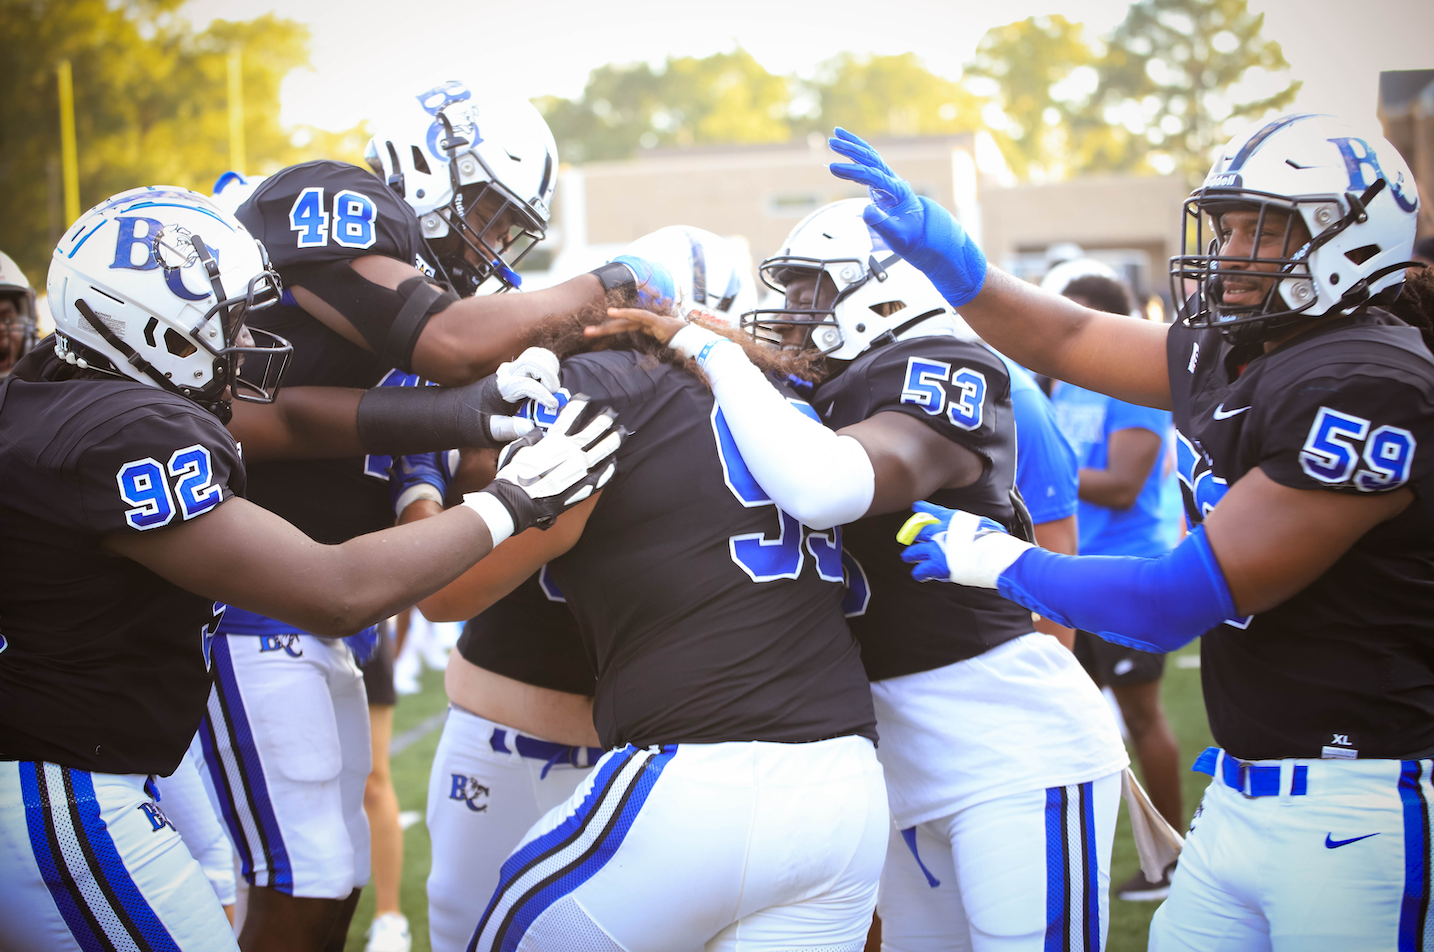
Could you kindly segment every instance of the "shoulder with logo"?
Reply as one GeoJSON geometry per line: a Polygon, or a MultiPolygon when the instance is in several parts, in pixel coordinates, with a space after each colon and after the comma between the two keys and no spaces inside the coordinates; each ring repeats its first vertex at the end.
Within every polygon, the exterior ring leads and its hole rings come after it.
{"type": "Polygon", "coordinates": [[[416,213],[375,175],[360,167],[329,160],[317,160],[289,167],[267,178],[234,214],[263,243],[275,267],[282,272],[292,266],[312,265],[370,255],[388,256],[432,274],[416,213]]]}

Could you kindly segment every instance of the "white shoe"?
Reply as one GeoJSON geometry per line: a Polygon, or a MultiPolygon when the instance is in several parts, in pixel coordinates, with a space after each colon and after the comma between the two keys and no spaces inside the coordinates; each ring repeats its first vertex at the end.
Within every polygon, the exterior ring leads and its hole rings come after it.
{"type": "Polygon", "coordinates": [[[412,942],[406,917],[398,913],[386,913],[373,921],[367,933],[367,942],[364,952],[410,952],[412,942]]]}

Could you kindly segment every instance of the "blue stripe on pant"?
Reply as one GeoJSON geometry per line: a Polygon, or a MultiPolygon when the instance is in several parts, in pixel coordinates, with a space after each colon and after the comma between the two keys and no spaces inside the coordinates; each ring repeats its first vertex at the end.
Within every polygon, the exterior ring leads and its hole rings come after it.
{"type": "Polygon", "coordinates": [[[1425,935],[1429,901],[1429,874],[1430,838],[1428,806],[1422,788],[1422,764],[1418,761],[1402,761],[1399,789],[1403,808],[1405,875],[1404,891],[1401,903],[1397,952],[1421,952],[1426,948],[1425,935]]]}
{"type": "Polygon", "coordinates": [[[103,820],[91,777],[87,771],[67,769],[75,795],[74,803],[83,825],[85,839],[96,860],[108,885],[122,907],[153,952],[180,952],[177,945],[139,890],[119,854],[103,820]]]}
{"type": "Polygon", "coordinates": [[[1084,863],[1083,893],[1085,904],[1084,924],[1085,928],[1085,950],[1096,950],[1100,948],[1100,931],[1099,875],[1095,834],[1093,783],[1087,782],[1080,785],[1082,827],[1081,840],[1084,863]]]}
{"type": "Polygon", "coordinates": [[[1067,952],[1074,949],[1097,952],[1101,949],[1099,875],[1095,830],[1093,782],[1078,785],[1048,788],[1046,793],[1045,821],[1047,848],[1047,922],[1044,946],[1045,952],[1067,952]],[[1073,842],[1079,846],[1080,854],[1076,859],[1080,875],[1078,887],[1072,878],[1073,868],[1071,848],[1073,842]],[[1070,799],[1076,797],[1078,831],[1071,831],[1070,799]],[[1079,902],[1081,921],[1079,932],[1074,929],[1074,905],[1079,902]],[[1077,887],[1081,891],[1078,898],[1074,894],[1077,887]]]}
{"type": "Polygon", "coordinates": [[[90,773],[79,769],[58,767],[64,784],[63,792],[52,789],[41,763],[21,763],[20,776],[31,845],[44,880],[72,935],[85,951],[105,952],[116,947],[96,913],[115,930],[122,930],[142,952],[179,952],[178,946],[135,883],[105,824],[90,773]],[[62,845],[61,829],[78,845],[80,856],[66,857],[62,845]],[[103,903],[104,909],[91,909],[91,903],[103,903]]]}
{"type": "Polygon", "coordinates": [[[110,947],[75,891],[73,881],[57,845],[52,844],[53,822],[49,815],[49,804],[40,791],[37,773],[43,765],[33,762],[23,762],[18,765],[29,836],[33,853],[44,881],[71,933],[84,952],[104,952],[110,947]]]}
{"type": "Polygon", "coordinates": [[[500,902],[522,876],[544,860],[575,844],[587,830],[590,821],[613,796],[620,801],[594,841],[581,853],[529,889],[509,907],[489,947],[495,952],[513,952],[535,920],[556,901],[576,890],[606,865],[621,845],[667,763],[677,753],[677,746],[665,746],[656,754],[629,746],[611,757],[599,769],[586,796],[575,812],[552,830],[532,840],[504,863],[497,888],[468,948],[474,952],[500,902]],[[626,767],[637,757],[647,758],[634,777],[619,789],[616,783],[626,767]]]}
{"type": "MultiPolygon", "coordinates": [[[[205,754],[232,839],[240,850],[244,877],[257,885],[272,888],[290,895],[294,885],[292,868],[266,783],[263,766],[254,740],[233,666],[229,637],[254,637],[241,635],[222,635],[214,639],[213,654],[217,692],[225,723],[209,724],[210,730],[202,731],[205,754]],[[231,776],[220,752],[214,749],[210,729],[217,736],[222,730],[230,743],[239,777],[231,776]],[[239,814],[240,810],[247,813],[255,826],[259,843],[251,843],[239,814]],[[263,856],[267,877],[266,882],[256,882],[255,870],[257,866],[255,852],[263,856]]],[[[213,720],[211,711],[205,720],[213,720]]]]}

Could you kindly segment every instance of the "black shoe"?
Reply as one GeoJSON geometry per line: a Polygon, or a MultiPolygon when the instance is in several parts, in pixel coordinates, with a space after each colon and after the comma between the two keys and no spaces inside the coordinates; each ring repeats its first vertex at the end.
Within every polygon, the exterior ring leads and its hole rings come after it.
{"type": "Polygon", "coordinates": [[[1147,879],[1143,871],[1138,870],[1131,878],[1116,890],[1116,895],[1120,900],[1135,902],[1159,902],[1167,898],[1170,888],[1170,878],[1174,863],[1164,871],[1159,881],[1153,882],[1147,879]]]}

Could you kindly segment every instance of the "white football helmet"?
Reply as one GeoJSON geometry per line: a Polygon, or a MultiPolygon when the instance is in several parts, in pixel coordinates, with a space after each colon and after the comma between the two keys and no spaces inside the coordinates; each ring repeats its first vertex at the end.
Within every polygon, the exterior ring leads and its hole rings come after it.
{"type": "Polygon", "coordinates": [[[0,299],[8,299],[14,307],[15,315],[0,323],[0,380],[7,376],[16,364],[35,344],[37,333],[36,295],[32,286],[13,260],[7,255],[0,253],[0,299]]]}
{"type": "Polygon", "coordinates": [[[248,176],[237,171],[232,170],[222,173],[216,181],[213,188],[212,201],[231,214],[235,214],[237,210],[253,193],[268,176],[262,175],[248,176]]]}
{"type": "Polygon", "coordinates": [[[1173,299],[1186,300],[1191,281],[1197,289],[1184,318],[1188,325],[1222,327],[1230,340],[1257,341],[1302,320],[1351,311],[1368,302],[1392,298],[1402,284],[1415,237],[1419,200],[1413,176],[1399,152],[1381,136],[1359,131],[1331,115],[1295,114],[1276,117],[1235,137],[1223,149],[1203,183],[1186,202],[1181,255],[1170,261],[1173,299]],[[1258,212],[1257,231],[1263,231],[1266,214],[1299,215],[1311,238],[1297,244],[1293,228],[1287,228],[1281,256],[1258,258],[1258,242],[1248,257],[1220,255],[1219,216],[1235,210],[1258,212]],[[1221,271],[1238,262],[1244,265],[1276,265],[1268,293],[1259,305],[1235,306],[1222,303],[1221,271]]]}
{"type": "Polygon", "coordinates": [[[243,326],[247,313],[274,304],[282,289],[264,250],[239,221],[199,193],[172,185],[126,190],[91,209],[65,234],[54,252],[46,286],[56,329],[56,353],[70,363],[125,377],[185,396],[227,422],[230,397],[253,402],[273,402],[292,350],[287,341],[268,332],[243,326]]]}
{"type": "Polygon", "coordinates": [[[370,124],[374,134],[364,153],[369,166],[418,214],[423,232],[457,292],[464,297],[475,292],[492,277],[502,290],[522,285],[515,268],[524,255],[545,235],[558,174],[557,145],[545,121],[532,104],[518,97],[475,92],[463,82],[449,81],[415,95],[391,101],[370,124]],[[477,206],[485,217],[476,225],[466,217],[477,206]],[[469,260],[468,251],[477,256],[477,263],[469,260]]]}
{"type": "Polygon", "coordinates": [[[792,230],[779,254],[764,260],[758,272],[766,285],[785,294],[788,283],[804,275],[825,275],[835,287],[836,296],[829,307],[757,309],[744,314],[742,326],[751,329],[754,335],[769,341],[779,337],[783,328],[806,327],[805,346],[816,347],[824,356],[849,361],[873,346],[891,342],[905,335],[931,333],[933,326],[917,330],[917,326],[941,316],[940,333],[951,333],[950,307],[926,276],[888,248],[884,240],[861,218],[867,199],[846,199],[829,204],[808,215],[792,230]]]}
{"type": "Polygon", "coordinates": [[[757,306],[757,293],[745,247],[711,232],[691,226],[674,225],[661,228],[637,239],[622,252],[662,264],[673,276],[676,287],[675,305],[682,316],[736,327],[742,315],[757,306]]]}

